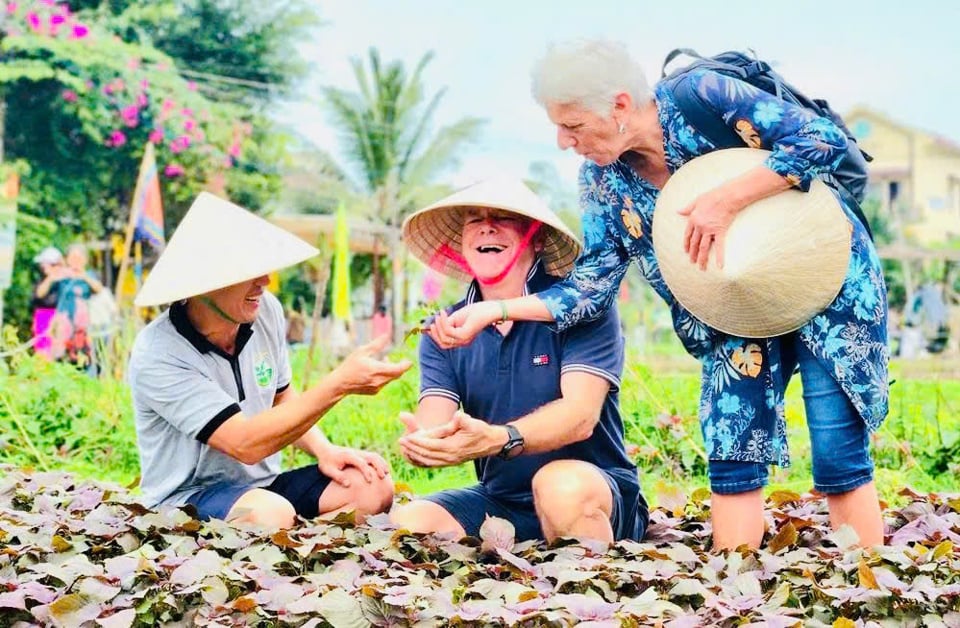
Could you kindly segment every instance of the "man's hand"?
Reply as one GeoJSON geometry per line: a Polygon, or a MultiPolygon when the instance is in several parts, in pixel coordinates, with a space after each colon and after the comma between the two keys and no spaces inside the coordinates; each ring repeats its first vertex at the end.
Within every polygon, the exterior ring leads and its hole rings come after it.
{"type": "Polygon", "coordinates": [[[331,373],[341,390],[346,394],[360,394],[369,395],[376,394],[384,386],[400,376],[412,366],[410,360],[403,360],[399,362],[392,362],[376,357],[388,347],[390,340],[389,335],[384,335],[367,344],[360,347],[347,356],[341,364],[331,373]]]}
{"type": "MultiPolygon", "coordinates": [[[[409,412],[400,412],[399,417],[405,428],[404,437],[416,434],[436,439],[450,436],[456,432],[459,428],[459,423],[453,418],[449,421],[441,425],[430,428],[423,428],[417,421],[415,415],[409,412]]],[[[403,439],[401,437],[401,455],[410,463],[416,466],[426,466],[419,463],[417,459],[411,458],[402,443],[403,439]]]]}
{"type": "Polygon", "coordinates": [[[399,442],[403,456],[414,465],[424,467],[440,467],[456,465],[466,461],[495,454],[499,452],[508,439],[506,430],[471,417],[464,412],[457,412],[449,422],[435,428],[410,432],[414,425],[407,424],[408,433],[401,437],[399,442]]]}
{"type": "Polygon", "coordinates": [[[442,309],[429,326],[429,335],[443,350],[467,345],[486,327],[501,319],[502,313],[496,302],[492,301],[483,301],[468,305],[451,314],[442,309]]]}
{"type": "Polygon", "coordinates": [[[367,483],[372,483],[377,479],[382,479],[389,474],[389,468],[385,460],[379,454],[340,446],[332,445],[322,451],[317,463],[320,472],[346,488],[350,487],[349,475],[344,471],[350,467],[356,468],[363,476],[367,483]]]}

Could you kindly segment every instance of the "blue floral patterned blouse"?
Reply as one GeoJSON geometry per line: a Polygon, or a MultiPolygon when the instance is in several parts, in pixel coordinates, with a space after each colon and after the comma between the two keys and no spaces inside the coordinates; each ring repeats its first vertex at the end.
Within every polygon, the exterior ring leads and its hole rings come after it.
{"type": "MultiPolygon", "coordinates": [[[[611,305],[630,262],[635,260],[648,282],[670,307],[675,330],[688,352],[702,361],[700,420],[710,459],[789,464],[784,417],[784,392],[789,375],[781,371],[781,338],[745,339],[724,334],[699,322],[675,300],[661,276],[652,243],[652,218],[659,191],[621,160],[604,167],[588,161],[581,167],[580,188],[585,248],[570,276],[539,295],[561,329],[595,317],[611,305]]],[[[863,226],[845,206],[853,230],[851,262],[843,287],[834,302],[795,333],[836,379],[870,430],[876,430],[888,411],[888,364],[886,291],[878,255],[863,226]]],[[[832,122],[778,99],[746,83],[708,71],[699,71],[691,76],[697,94],[752,146],[773,151],[765,164],[805,191],[814,177],[834,169],[845,152],[847,138],[832,122]]],[[[656,85],[655,94],[668,168],[672,173],[689,160],[717,148],[688,125],[663,83],[656,85]]]]}

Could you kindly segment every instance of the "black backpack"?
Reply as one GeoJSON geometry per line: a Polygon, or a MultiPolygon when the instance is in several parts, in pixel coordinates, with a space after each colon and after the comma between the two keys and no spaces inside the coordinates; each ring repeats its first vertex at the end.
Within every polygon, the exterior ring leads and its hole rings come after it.
{"type": "Polygon", "coordinates": [[[786,82],[768,63],[737,51],[726,52],[710,57],[703,57],[691,49],[675,49],[665,58],[662,74],[663,80],[672,93],[680,111],[692,126],[719,148],[730,148],[744,146],[741,137],[713,112],[704,105],[688,79],[690,71],[701,69],[709,70],[744,81],[783,100],[800,106],[830,120],[844,132],[848,140],[846,153],[833,174],[820,177],[829,185],[836,190],[851,208],[872,239],[869,223],[860,206],[864,196],[868,178],[868,162],[874,159],[859,147],[855,138],[840,116],[833,111],[825,100],[809,98],[786,82]],[[666,66],[680,54],[695,58],[694,62],[667,75],[666,66]]]}

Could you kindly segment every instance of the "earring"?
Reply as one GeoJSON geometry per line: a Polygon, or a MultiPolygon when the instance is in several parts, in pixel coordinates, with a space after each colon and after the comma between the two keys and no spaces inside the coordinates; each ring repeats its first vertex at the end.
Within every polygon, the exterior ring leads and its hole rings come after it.
{"type": "Polygon", "coordinates": [[[624,134],[625,132],[625,124],[621,122],[618,127],[618,133],[620,134],[624,134]]]}

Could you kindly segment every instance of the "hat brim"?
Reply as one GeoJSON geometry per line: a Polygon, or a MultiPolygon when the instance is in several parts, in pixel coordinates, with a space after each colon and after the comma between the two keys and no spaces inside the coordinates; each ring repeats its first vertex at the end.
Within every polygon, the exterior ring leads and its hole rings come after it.
{"type": "Polygon", "coordinates": [[[489,181],[467,188],[412,214],[404,221],[402,229],[403,238],[410,252],[427,266],[449,277],[465,282],[471,281],[474,277],[454,259],[444,253],[446,247],[462,257],[462,234],[465,210],[475,208],[497,209],[510,212],[542,224],[538,233],[542,247],[540,255],[546,271],[554,276],[563,276],[570,272],[582,248],[577,238],[556,214],[537,196],[523,184],[511,181],[489,181]]]}
{"type": "Polygon", "coordinates": [[[198,196],[174,233],[134,301],[138,307],[154,306],[178,301],[257,278],[304,261],[318,254],[318,250],[295,236],[242,208],[204,191],[198,196]]]}
{"type": "Polygon", "coordinates": [[[673,174],[659,195],[653,219],[653,242],[660,269],[666,284],[681,305],[702,322],[719,331],[739,337],[762,338],[778,336],[798,329],[831,304],[839,293],[849,269],[852,227],[834,193],[820,180],[813,181],[808,192],[789,190],[756,202],[739,212],[725,235],[724,266],[719,268],[713,250],[705,272],[691,261],[682,244],[688,218],[677,213],[701,195],[763,163],[770,152],[755,149],[739,148],[716,151],[690,161],[673,174]]]}

